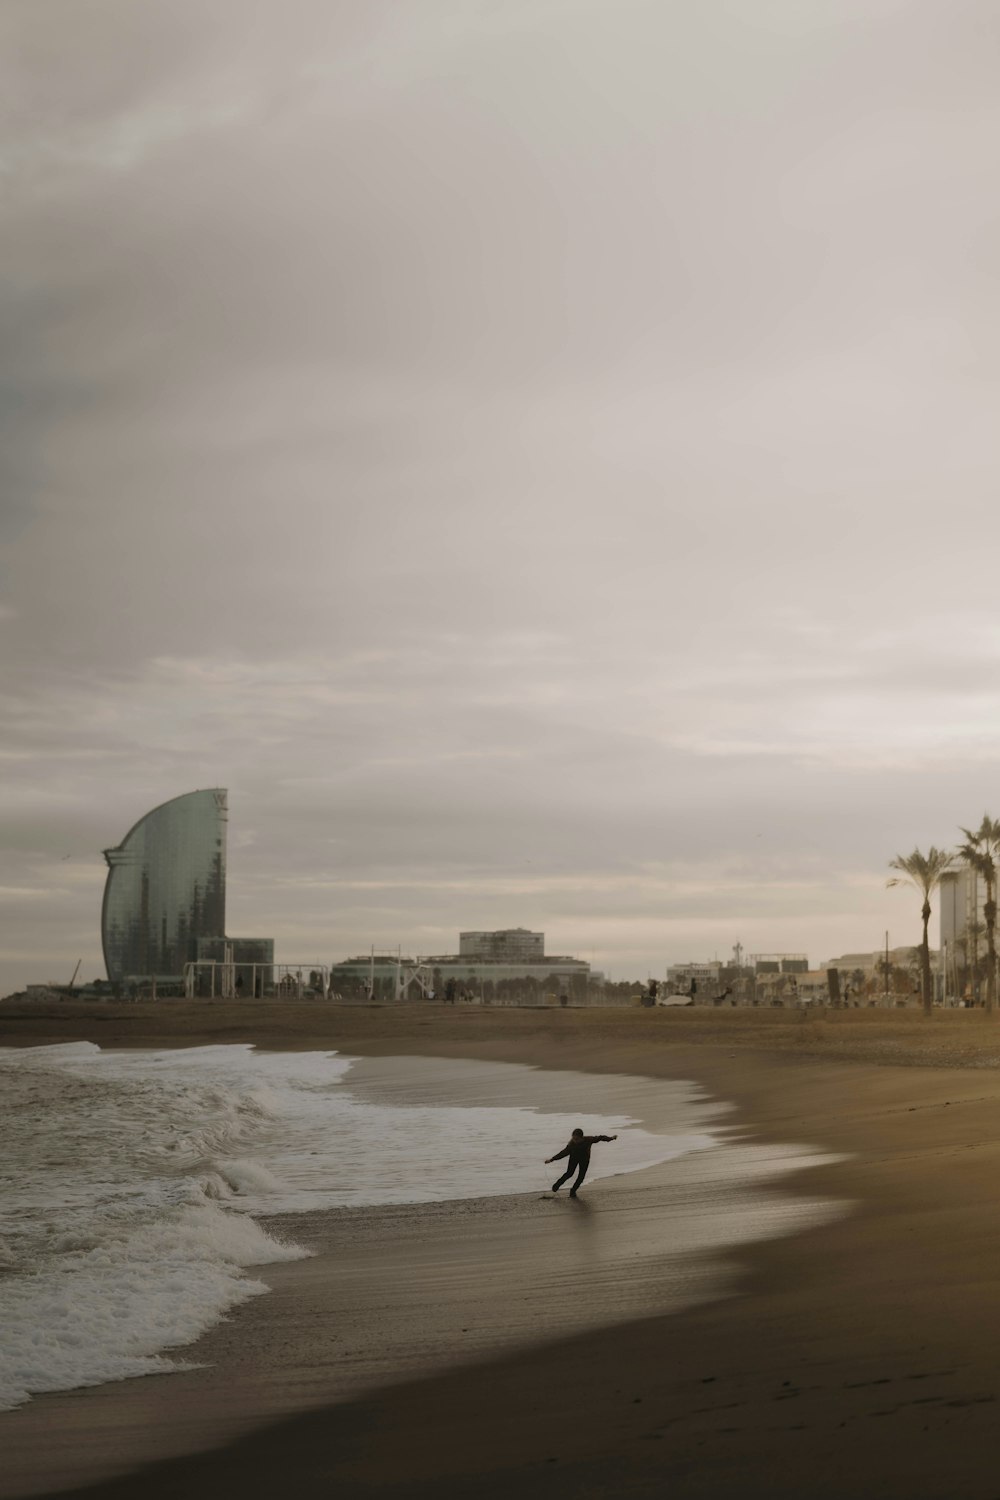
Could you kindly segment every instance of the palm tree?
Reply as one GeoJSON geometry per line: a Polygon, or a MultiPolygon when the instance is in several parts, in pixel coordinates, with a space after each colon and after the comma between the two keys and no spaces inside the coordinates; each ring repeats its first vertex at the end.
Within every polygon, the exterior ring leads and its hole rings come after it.
{"type": "Polygon", "coordinates": [[[995,898],[997,869],[996,864],[997,855],[1000,850],[1000,823],[984,814],[980,827],[976,832],[962,827],[966,842],[959,847],[958,853],[965,863],[983,879],[985,887],[984,919],[987,945],[986,1007],[988,1014],[993,1012],[996,999],[996,959],[995,932],[997,908],[995,898]]]}
{"type": "Polygon", "coordinates": [[[894,857],[889,863],[889,867],[901,872],[900,876],[889,879],[886,884],[890,887],[907,883],[922,893],[922,938],[920,947],[923,1003],[924,1014],[929,1015],[932,1010],[932,983],[928,935],[928,927],[931,914],[930,898],[940,884],[942,877],[952,868],[953,854],[931,846],[925,855],[916,847],[910,855],[894,857]]]}

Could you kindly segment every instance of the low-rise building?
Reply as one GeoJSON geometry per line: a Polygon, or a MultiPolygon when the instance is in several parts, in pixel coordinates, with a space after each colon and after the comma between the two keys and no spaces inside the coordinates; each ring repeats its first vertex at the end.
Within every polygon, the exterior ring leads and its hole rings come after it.
{"type": "Polygon", "coordinates": [[[667,966],[666,981],[668,991],[676,993],[687,993],[690,989],[693,980],[697,989],[716,988],[719,984],[723,966],[718,960],[710,962],[692,962],[667,966]]]}
{"type": "Polygon", "coordinates": [[[197,944],[197,958],[190,986],[194,995],[217,993],[245,998],[262,997],[271,993],[274,985],[274,939],[249,937],[200,938],[197,944]],[[209,971],[213,965],[219,971],[214,975],[209,971]]]}
{"type": "Polygon", "coordinates": [[[757,978],[755,986],[755,998],[758,1002],[780,1002],[787,1005],[825,1003],[830,999],[828,975],[825,969],[784,973],[764,973],[757,978]]]}
{"type": "Polygon", "coordinates": [[[483,1000],[502,998],[581,999],[586,996],[591,970],[588,962],[565,955],[544,955],[544,935],[521,928],[488,933],[461,933],[459,954],[422,955],[416,959],[402,959],[395,955],[370,954],[331,965],[330,986],[335,993],[359,995],[367,993],[378,999],[441,998],[447,993],[483,1000]]]}
{"type": "Polygon", "coordinates": [[[579,998],[585,993],[591,968],[586,961],[564,955],[546,956],[544,950],[544,934],[522,928],[488,931],[466,931],[459,934],[459,954],[426,956],[420,961],[430,967],[436,992],[449,984],[485,998],[491,995],[529,992],[579,998]]]}
{"type": "MultiPolygon", "coordinates": [[[[828,960],[822,966],[823,970],[837,968],[843,976],[844,972],[859,971],[869,975],[883,972],[886,955],[885,948],[869,951],[848,953],[828,960]]],[[[889,962],[892,967],[904,968],[920,962],[920,948],[913,946],[902,946],[889,949],[889,962]]],[[[931,954],[933,963],[937,953],[932,949],[931,954]]]]}
{"type": "Polygon", "coordinates": [[[809,961],[807,955],[800,953],[751,954],[751,961],[756,975],[781,974],[803,974],[809,972],[809,961]]]}
{"type": "Polygon", "coordinates": [[[433,988],[429,967],[418,960],[396,954],[370,954],[352,957],[331,965],[329,972],[329,987],[331,994],[346,997],[365,997],[377,1000],[385,1000],[429,997],[433,988]]]}
{"type": "Polygon", "coordinates": [[[436,990],[450,980],[479,994],[485,986],[505,986],[512,989],[530,987],[559,994],[575,994],[587,985],[591,969],[587,962],[568,956],[553,956],[522,963],[469,959],[454,955],[426,956],[421,962],[430,967],[436,990]]]}

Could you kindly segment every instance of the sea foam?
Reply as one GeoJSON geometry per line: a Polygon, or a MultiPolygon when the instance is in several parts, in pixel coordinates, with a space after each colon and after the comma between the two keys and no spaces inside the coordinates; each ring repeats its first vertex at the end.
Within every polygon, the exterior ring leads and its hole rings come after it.
{"type": "MultiPolygon", "coordinates": [[[[267,1288],[244,1274],[244,1267],[303,1257],[306,1252],[275,1237],[251,1217],[225,1210],[239,1188],[238,1181],[212,1169],[211,1153],[244,1143],[265,1113],[253,1091],[193,1085],[172,1075],[150,1077],[138,1060],[105,1069],[99,1049],[82,1044],[0,1053],[1,1124],[5,1169],[0,1184],[5,1234],[0,1246],[0,1410],[16,1406],[31,1394],[179,1368],[161,1352],[191,1342],[239,1303],[267,1288]]],[[[257,1183],[268,1176],[248,1167],[257,1183]]]]}
{"type": "MultiPolygon", "coordinates": [[[[82,1043],[0,1051],[0,1327],[0,1409],[16,1406],[33,1394],[186,1367],[167,1352],[189,1344],[238,1304],[267,1289],[244,1269],[307,1254],[266,1227],[269,1216],[349,1205],[416,1202],[517,1192],[536,1185],[542,1156],[568,1137],[577,1117],[492,1104],[469,1107],[367,1100],[350,1093],[350,1060],[324,1053],[257,1053],[249,1045],[111,1052],[82,1043]]],[[[622,1132],[613,1157],[595,1165],[592,1174],[633,1169],[713,1143],[709,1136],[659,1137],[635,1128],[627,1115],[588,1120],[593,1131],[622,1132]]]]}

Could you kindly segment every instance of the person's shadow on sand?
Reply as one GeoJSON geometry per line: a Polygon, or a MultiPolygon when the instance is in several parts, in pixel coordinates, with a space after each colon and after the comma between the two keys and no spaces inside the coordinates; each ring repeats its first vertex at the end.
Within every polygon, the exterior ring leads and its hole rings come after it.
{"type": "Polygon", "coordinates": [[[540,1195],[541,1200],[552,1202],[561,1201],[569,1205],[575,1215],[588,1219],[594,1214],[593,1206],[585,1198],[548,1192],[540,1195]]]}

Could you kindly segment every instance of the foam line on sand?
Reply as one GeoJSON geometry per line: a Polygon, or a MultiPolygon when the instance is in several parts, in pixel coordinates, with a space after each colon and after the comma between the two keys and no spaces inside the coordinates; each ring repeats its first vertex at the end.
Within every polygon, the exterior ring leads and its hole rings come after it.
{"type": "MultiPolygon", "coordinates": [[[[322,1347],[322,1318],[307,1314],[302,1291],[324,1258],[275,1270],[273,1294],[245,1309],[284,1327],[289,1349],[277,1380],[286,1415],[248,1412],[247,1394],[263,1376],[243,1316],[217,1332],[214,1369],[46,1398],[49,1423],[36,1419],[35,1455],[61,1441],[80,1456],[93,1438],[107,1459],[138,1430],[148,1447],[160,1424],[187,1420],[179,1391],[202,1380],[201,1451],[98,1486],[95,1497],[267,1496],[293,1488],[297,1496],[497,1497],[580,1500],[596,1495],[732,1497],[993,1497],[1000,1297],[996,1247],[1000,1241],[1000,1084],[993,1034],[949,1019],[934,1030],[844,1027],[824,1054],[824,1039],[739,1018],[740,1032],[709,1016],[690,1026],[657,1016],[443,1017],[427,1011],[386,1026],[376,1014],[311,1016],[318,1044],[358,1053],[469,1056],[609,1073],[694,1079],[715,1097],[735,1102],[743,1146],[779,1151],[787,1141],[823,1148],[826,1162],[786,1176],[779,1193],[791,1205],[831,1199],[852,1202],[854,1211],[792,1235],[742,1247],[729,1262],[727,1294],[665,1314],[655,1288],[655,1258],[637,1257],[639,1296],[611,1326],[551,1329],[528,1349],[497,1347],[472,1363],[437,1371],[397,1366],[393,1384],[313,1408],[312,1394],[344,1360],[322,1347]],[[978,1067],[914,1066],[930,1040],[948,1058],[969,1054],[978,1067]],[[877,1066],[863,1058],[889,1055],[910,1065],[877,1066]]],[[[452,1342],[472,1337],[479,1285],[489,1286],[492,1254],[521,1220],[499,1200],[428,1206],[416,1237],[426,1252],[414,1274],[447,1290],[444,1306],[471,1320],[447,1331],[452,1342]],[[467,1292],[443,1250],[457,1221],[473,1249],[467,1292]]],[[[596,1185],[589,1201],[593,1226],[614,1232],[659,1194],[652,1172],[596,1185]]],[[[373,1264],[371,1315],[391,1330],[410,1302],[403,1256],[398,1267],[373,1264]]],[[[574,1294],[580,1274],[562,1256],[528,1249],[549,1304],[574,1294]]],[[[524,1226],[551,1224],[572,1206],[526,1198],[524,1226]]],[[[616,1285],[629,1281],[628,1262],[618,1260],[616,1285]]]]}

